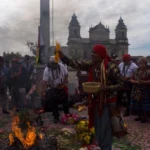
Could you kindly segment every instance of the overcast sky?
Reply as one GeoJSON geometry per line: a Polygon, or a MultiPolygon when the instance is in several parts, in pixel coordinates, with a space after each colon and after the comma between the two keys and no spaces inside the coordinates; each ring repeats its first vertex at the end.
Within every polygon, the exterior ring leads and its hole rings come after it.
{"type": "MultiPolygon", "coordinates": [[[[68,36],[68,26],[72,16],[75,11],[79,22],[81,26],[81,36],[85,38],[89,36],[88,31],[90,26],[98,24],[101,21],[105,25],[109,25],[110,29],[110,38],[114,38],[115,36],[114,30],[121,15],[124,21],[127,26],[128,30],[128,37],[130,45],[129,48],[129,53],[133,55],[150,55],[150,0],[89,0],[54,0],[54,22],[55,30],[54,32],[55,36],[55,40],[59,41],[62,45],[66,45],[68,36]]],[[[25,46],[26,41],[30,41],[37,42],[37,34],[39,22],[39,16],[40,12],[39,8],[40,0],[0,0],[0,11],[1,9],[0,18],[0,55],[5,51],[16,51],[21,52],[24,54],[30,53],[26,45],[25,46]]]]}

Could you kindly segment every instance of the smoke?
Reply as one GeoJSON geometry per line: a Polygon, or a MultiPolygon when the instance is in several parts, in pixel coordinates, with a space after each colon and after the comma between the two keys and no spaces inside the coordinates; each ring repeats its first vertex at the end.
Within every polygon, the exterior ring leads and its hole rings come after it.
{"type": "MultiPolygon", "coordinates": [[[[110,29],[110,34],[111,38],[114,38],[114,31],[120,17],[121,15],[124,21],[127,26],[128,30],[128,38],[132,48],[140,47],[149,44],[149,40],[150,28],[149,29],[150,21],[148,18],[150,18],[150,0],[144,0],[144,3],[140,0],[118,0],[114,1],[110,0],[93,0],[95,1],[87,0],[54,0],[54,34],[55,40],[59,41],[62,45],[66,45],[68,36],[68,27],[72,17],[73,13],[76,13],[79,22],[81,26],[81,36],[89,38],[88,31],[90,26],[98,24],[101,21],[105,25],[109,25],[110,29]]],[[[39,22],[40,10],[40,0],[0,0],[0,8],[2,13],[0,15],[0,54],[4,51],[18,51],[24,54],[29,53],[29,50],[26,45],[26,41],[30,41],[37,42],[37,34],[39,22]]]]}

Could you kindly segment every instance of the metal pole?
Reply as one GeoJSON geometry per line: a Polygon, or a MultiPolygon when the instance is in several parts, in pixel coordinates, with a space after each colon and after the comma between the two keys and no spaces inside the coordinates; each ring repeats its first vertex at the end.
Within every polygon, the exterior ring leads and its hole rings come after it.
{"type": "Polygon", "coordinates": [[[54,47],[54,1],[52,0],[52,44],[54,47]]]}

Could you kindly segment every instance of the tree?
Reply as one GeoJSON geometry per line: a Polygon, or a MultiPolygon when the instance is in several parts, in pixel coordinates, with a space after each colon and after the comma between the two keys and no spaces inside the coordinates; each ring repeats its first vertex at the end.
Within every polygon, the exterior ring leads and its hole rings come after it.
{"type": "Polygon", "coordinates": [[[26,45],[27,45],[34,56],[36,56],[37,44],[38,43],[35,43],[28,41],[26,45]]]}
{"type": "Polygon", "coordinates": [[[16,52],[10,52],[12,53],[7,52],[9,53],[4,52],[3,55],[4,59],[7,60],[12,60],[13,58],[17,58],[21,59],[22,57],[22,55],[18,52],[14,53],[16,52]]]}

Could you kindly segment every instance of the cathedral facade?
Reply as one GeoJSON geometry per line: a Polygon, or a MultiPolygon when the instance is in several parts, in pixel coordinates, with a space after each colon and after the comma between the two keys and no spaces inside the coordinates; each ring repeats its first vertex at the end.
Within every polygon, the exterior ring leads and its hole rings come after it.
{"type": "Polygon", "coordinates": [[[95,44],[100,44],[104,45],[107,49],[109,56],[116,55],[117,57],[121,57],[123,54],[128,53],[128,48],[129,44],[128,43],[127,32],[127,28],[121,16],[116,27],[115,32],[115,39],[110,39],[110,35],[109,37],[110,32],[109,28],[104,26],[101,22],[97,25],[89,29],[89,38],[82,38],[80,32],[81,27],[77,19],[77,17],[74,13],[71,20],[71,21],[69,25],[69,35],[67,44],[68,46],[68,52],[70,56],[74,59],[80,59],[89,60],[91,57],[91,53],[92,49],[95,44]]]}

